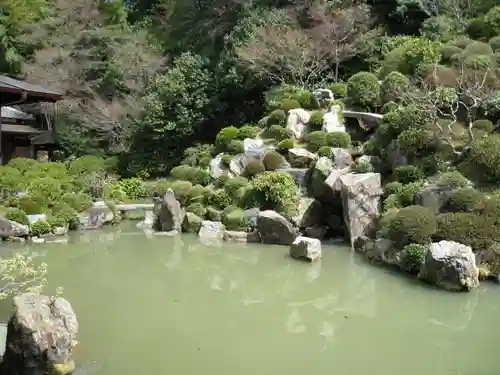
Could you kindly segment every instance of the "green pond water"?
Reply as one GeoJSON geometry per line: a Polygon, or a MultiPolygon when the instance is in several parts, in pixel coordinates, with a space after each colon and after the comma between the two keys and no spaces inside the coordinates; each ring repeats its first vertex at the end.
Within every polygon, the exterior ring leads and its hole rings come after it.
{"type": "MultiPolygon", "coordinates": [[[[306,374],[377,375],[458,375],[491,375],[500,373],[500,359],[497,355],[500,344],[500,286],[484,283],[477,291],[467,294],[452,294],[436,290],[385,269],[367,264],[345,246],[323,245],[323,260],[312,265],[287,258],[288,247],[277,246],[225,244],[221,247],[203,247],[195,236],[170,237],[145,235],[130,222],[114,229],[86,232],[74,236],[68,245],[7,246],[22,252],[28,251],[41,257],[49,265],[49,294],[58,286],[64,286],[64,295],[72,304],[80,323],[79,344],[76,349],[77,375],[169,375],[302,375],[306,374]]],[[[7,316],[7,307],[3,306],[3,321],[7,316]]]]}

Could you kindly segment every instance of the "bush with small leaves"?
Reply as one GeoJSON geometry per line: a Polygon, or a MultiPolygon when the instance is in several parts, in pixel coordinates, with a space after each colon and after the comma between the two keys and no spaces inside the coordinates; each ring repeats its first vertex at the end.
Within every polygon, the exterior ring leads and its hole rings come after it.
{"type": "Polygon", "coordinates": [[[278,142],[282,140],[291,138],[292,134],[291,130],[279,125],[272,125],[269,129],[269,135],[273,138],[278,142]]]}
{"type": "Polygon", "coordinates": [[[289,151],[287,150],[294,148],[295,144],[295,141],[292,139],[284,139],[277,144],[277,148],[279,152],[285,153],[289,151]]]}
{"type": "Polygon", "coordinates": [[[25,195],[18,198],[16,206],[22,210],[28,215],[45,213],[49,211],[46,200],[46,198],[35,195],[25,195]]]}
{"type": "Polygon", "coordinates": [[[347,97],[348,93],[348,91],[347,84],[342,82],[339,82],[331,84],[327,87],[333,92],[334,98],[343,98],[347,97]]]}
{"type": "Polygon", "coordinates": [[[348,96],[354,104],[364,107],[373,107],[378,103],[380,96],[380,86],[378,78],[374,74],[367,72],[360,72],[350,77],[347,83],[348,96]]]}
{"type": "Polygon", "coordinates": [[[485,138],[479,139],[472,143],[466,163],[471,171],[475,173],[474,177],[485,182],[488,182],[496,184],[500,183],[500,135],[491,135],[485,138]]]}
{"type": "Polygon", "coordinates": [[[316,109],[317,105],[314,99],[312,92],[305,90],[294,96],[295,100],[299,102],[301,108],[308,110],[316,109]]]}
{"type": "Polygon", "coordinates": [[[454,45],[450,44],[445,44],[441,46],[441,53],[442,57],[441,58],[441,62],[445,63],[449,63],[451,61],[451,57],[455,55],[462,53],[462,49],[454,45]]]}
{"type": "Polygon", "coordinates": [[[182,181],[178,180],[173,182],[172,183],[170,187],[173,191],[176,199],[180,202],[181,205],[184,205],[187,200],[189,196],[190,191],[193,186],[191,182],[187,181],[182,181]]]}
{"type": "Polygon", "coordinates": [[[238,133],[237,134],[236,139],[241,140],[248,138],[254,139],[257,135],[261,130],[258,126],[246,125],[238,129],[238,133]]]}
{"type": "Polygon", "coordinates": [[[422,24],[420,31],[421,35],[431,40],[446,42],[452,39],[456,35],[457,31],[457,26],[455,21],[447,16],[440,15],[433,17],[427,18],[422,24]]]}
{"type": "Polygon", "coordinates": [[[484,206],[486,198],[483,193],[473,188],[468,187],[455,190],[450,196],[448,200],[445,205],[444,210],[451,212],[471,212],[481,210],[484,206]]]}
{"type": "Polygon", "coordinates": [[[397,138],[397,145],[399,149],[404,155],[408,157],[411,162],[413,162],[417,159],[421,159],[421,157],[436,153],[440,146],[439,140],[430,128],[420,128],[412,127],[400,133],[397,138]]]}
{"type": "Polygon", "coordinates": [[[398,108],[398,104],[392,101],[390,101],[386,103],[382,106],[381,112],[382,114],[386,114],[398,108]]]}
{"type": "Polygon", "coordinates": [[[61,218],[65,221],[68,226],[69,230],[77,230],[80,225],[80,220],[77,212],[73,208],[68,205],[64,203],[56,204],[52,209],[53,215],[61,218]]]}
{"type": "Polygon", "coordinates": [[[247,177],[251,177],[255,176],[260,173],[265,172],[265,169],[266,170],[264,165],[260,160],[256,160],[252,159],[253,160],[249,160],[245,168],[244,175],[247,177]]]}
{"type": "Polygon", "coordinates": [[[163,197],[168,189],[172,187],[171,186],[172,182],[168,180],[158,180],[153,184],[149,190],[149,195],[153,197],[163,197]]]}
{"type": "Polygon", "coordinates": [[[416,181],[416,182],[405,184],[398,190],[396,194],[401,207],[410,206],[414,204],[416,194],[421,191],[423,185],[423,181],[416,181]]]}
{"type": "Polygon", "coordinates": [[[227,152],[233,155],[240,154],[244,152],[244,141],[238,140],[232,140],[228,145],[226,151],[227,149],[227,152]]]}
{"type": "Polygon", "coordinates": [[[437,216],[437,231],[434,236],[435,241],[445,240],[458,242],[471,247],[475,252],[484,249],[488,249],[500,235],[500,228],[497,224],[496,220],[489,217],[480,215],[475,213],[463,212],[455,213],[444,213],[437,216]]]}
{"type": "Polygon", "coordinates": [[[246,231],[248,226],[244,214],[244,210],[237,208],[224,213],[222,217],[222,222],[228,230],[233,230],[246,231]]]}
{"type": "Polygon", "coordinates": [[[362,161],[354,164],[351,168],[351,172],[357,174],[361,174],[374,172],[374,168],[372,164],[366,161],[362,161]]]}
{"type": "Polygon", "coordinates": [[[500,51],[500,35],[498,36],[496,36],[490,39],[488,43],[489,43],[492,48],[494,52],[498,54],[500,51]]]}
{"type": "Polygon", "coordinates": [[[25,225],[29,225],[29,220],[27,215],[23,210],[16,208],[9,208],[6,213],[4,217],[9,220],[25,225]]]}
{"type": "Polygon", "coordinates": [[[266,171],[274,171],[278,169],[283,167],[286,163],[286,161],[282,155],[275,151],[268,151],[264,156],[263,160],[262,161],[266,171]]]}
{"type": "Polygon", "coordinates": [[[198,144],[188,148],[184,151],[183,155],[183,159],[181,164],[190,166],[194,167],[198,166],[203,168],[207,168],[212,158],[212,154],[215,150],[215,146],[211,144],[198,144]]]}
{"type": "Polygon", "coordinates": [[[459,78],[455,70],[447,66],[436,64],[432,64],[422,68],[421,73],[422,77],[424,77],[424,83],[427,87],[434,88],[440,87],[440,86],[448,88],[455,88],[459,82],[459,78]]]}
{"type": "Polygon", "coordinates": [[[488,133],[489,133],[493,132],[494,128],[492,121],[485,119],[480,119],[473,122],[473,128],[476,129],[482,130],[488,133]]]}
{"type": "Polygon", "coordinates": [[[276,125],[284,125],[285,123],[286,117],[286,113],[282,109],[278,109],[273,111],[269,114],[267,121],[267,126],[276,125]]]}
{"type": "Polygon", "coordinates": [[[36,160],[29,158],[19,157],[18,157],[11,159],[7,164],[7,166],[16,169],[22,174],[24,174],[39,164],[40,163],[36,160]]]}
{"type": "Polygon", "coordinates": [[[65,218],[61,216],[50,216],[47,220],[47,221],[50,225],[52,231],[53,231],[58,228],[68,227],[68,224],[65,218]]]}
{"type": "Polygon", "coordinates": [[[458,47],[462,49],[464,49],[470,44],[474,42],[474,40],[469,38],[465,36],[459,36],[451,42],[451,44],[458,47]]]}
{"type": "Polygon", "coordinates": [[[126,202],[128,199],[127,195],[117,183],[108,183],[103,186],[103,194],[102,194],[104,198],[110,201],[119,202],[126,202]]]}
{"type": "Polygon", "coordinates": [[[402,165],[394,168],[394,176],[395,180],[403,184],[407,184],[421,180],[425,177],[422,171],[417,167],[413,165],[402,165]]]}
{"type": "Polygon", "coordinates": [[[210,220],[215,221],[221,221],[222,219],[222,211],[210,206],[208,207],[207,208],[207,216],[210,220]]]}
{"type": "Polygon", "coordinates": [[[399,247],[403,247],[411,243],[425,244],[431,241],[431,236],[436,233],[436,219],[434,213],[425,207],[419,206],[409,206],[400,209],[394,216],[391,221],[388,228],[388,233],[389,239],[394,240],[399,247]]]}
{"type": "Polygon", "coordinates": [[[421,267],[425,260],[426,255],[429,247],[419,244],[407,244],[403,249],[401,253],[401,260],[400,267],[407,272],[416,276],[419,272],[421,267]]]}
{"type": "Polygon", "coordinates": [[[0,193],[5,196],[10,194],[15,193],[24,189],[26,185],[26,180],[23,175],[18,169],[8,166],[0,166],[0,193]]]}
{"type": "Polygon", "coordinates": [[[211,192],[212,191],[208,188],[201,185],[196,185],[192,186],[187,195],[186,200],[186,204],[191,203],[198,202],[204,204],[208,201],[208,198],[211,192]]]}
{"type": "Polygon", "coordinates": [[[315,152],[321,148],[327,145],[327,133],[323,131],[313,131],[307,135],[307,149],[312,152],[315,152]]]}
{"type": "Polygon", "coordinates": [[[410,80],[406,76],[401,73],[396,71],[388,74],[384,79],[381,85],[381,97],[383,102],[398,101],[405,94],[410,90],[410,80]]]}
{"type": "Polygon", "coordinates": [[[309,126],[311,131],[314,131],[321,130],[323,125],[324,112],[320,110],[319,110],[312,112],[309,120],[308,123],[309,126]]]}
{"type": "Polygon", "coordinates": [[[287,217],[290,217],[296,213],[298,204],[298,189],[292,176],[287,173],[278,171],[274,172],[267,171],[258,175],[252,180],[250,194],[252,198],[246,202],[252,207],[256,206],[262,209],[272,209],[282,214],[287,217]]]}
{"type": "Polygon", "coordinates": [[[222,151],[226,150],[230,142],[236,139],[238,135],[238,128],[234,127],[235,126],[232,126],[221,129],[220,131],[217,135],[215,140],[215,144],[217,149],[222,151]]]}
{"type": "Polygon", "coordinates": [[[492,28],[494,35],[500,35],[500,5],[497,6],[492,8],[486,13],[486,14],[484,18],[485,23],[492,28]]]}
{"type": "Polygon", "coordinates": [[[69,173],[76,178],[77,178],[95,173],[100,174],[105,174],[105,162],[102,158],[92,155],[88,155],[77,158],[70,162],[68,169],[69,173]]]}
{"type": "Polygon", "coordinates": [[[52,232],[52,228],[49,222],[45,220],[39,220],[30,225],[30,232],[32,236],[40,237],[40,236],[51,233],[52,232]]]}
{"type": "Polygon", "coordinates": [[[325,135],[327,145],[334,148],[349,148],[351,145],[351,137],[349,133],[345,132],[330,132],[325,135]]]}
{"type": "Polygon", "coordinates": [[[244,195],[244,191],[249,185],[249,181],[245,177],[239,176],[234,177],[228,180],[225,186],[225,189],[228,194],[235,202],[241,199],[242,199],[243,195],[244,195]]]}
{"type": "Polygon", "coordinates": [[[402,183],[397,181],[387,183],[384,187],[384,194],[386,197],[392,194],[396,194],[403,186],[403,184],[402,183]]]}
{"type": "Polygon", "coordinates": [[[280,108],[287,114],[289,110],[294,109],[301,108],[301,105],[297,100],[293,99],[284,99],[281,104],[280,108]]]}
{"type": "Polygon", "coordinates": [[[475,40],[487,40],[495,35],[494,31],[490,25],[486,23],[483,17],[479,17],[470,19],[468,24],[466,32],[468,36],[475,40]]]}
{"type": "MultiPolygon", "coordinates": [[[[209,172],[201,168],[188,166],[189,165],[181,165],[173,168],[170,172],[171,177],[178,180],[188,181],[195,184],[207,185],[210,181],[210,177],[209,172]]],[[[119,183],[122,188],[126,193],[129,192],[135,197],[130,199],[136,199],[141,196],[136,195],[144,193],[140,187],[140,183],[136,181],[133,181],[137,188],[137,190],[132,190],[124,185],[121,185],[121,180],[119,183]]]]}
{"type": "Polygon", "coordinates": [[[44,198],[47,206],[56,202],[59,201],[64,192],[63,187],[61,183],[58,179],[51,177],[44,177],[40,178],[36,178],[32,180],[29,180],[30,182],[28,186],[27,191],[30,195],[36,196],[44,198]]]}
{"type": "Polygon", "coordinates": [[[326,157],[330,158],[333,156],[332,149],[331,147],[327,146],[322,146],[317,152],[318,156],[321,157],[326,157]]]}
{"type": "Polygon", "coordinates": [[[233,157],[232,155],[224,154],[221,158],[221,162],[224,167],[229,168],[231,161],[232,163],[233,157]]]}
{"type": "Polygon", "coordinates": [[[466,59],[467,57],[480,56],[482,55],[489,56],[493,55],[493,51],[491,47],[488,43],[478,41],[474,41],[474,42],[470,44],[463,50],[462,54],[461,54],[463,59],[466,59]]]}
{"type": "Polygon", "coordinates": [[[391,210],[396,209],[402,208],[402,205],[398,196],[396,193],[387,196],[383,201],[383,212],[386,212],[391,210]]]}
{"type": "Polygon", "coordinates": [[[216,189],[224,188],[230,178],[228,175],[225,174],[220,176],[214,181],[214,185],[216,189]]]}
{"type": "Polygon", "coordinates": [[[458,171],[450,171],[439,174],[435,183],[439,186],[444,187],[448,187],[452,189],[463,188],[470,186],[471,182],[458,171]]]}
{"type": "Polygon", "coordinates": [[[229,206],[230,206],[234,203],[233,202],[231,198],[227,192],[223,189],[218,189],[214,191],[213,191],[209,198],[209,202],[212,207],[222,210],[229,206]]]}
{"type": "Polygon", "coordinates": [[[207,211],[206,207],[202,204],[198,202],[197,202],[189,204],[186,208],[186,212],[190,212],[201,218],[204,218],[207,213],[207,211]]]}
{"type": "Polygon", "coordinates": [[[61,201],[67,204],[78,212],[82,212],[88,209],[93,206],[93,201],[91,197],[87,194],[83,193],[67,193],[62,196],[61,201]]]}
{"type": "Polygon", "coordinates": [[[147,196],[147,191],[146,184],[141,179],[133,177],[135,178],[131,178],[123,179],[118,182],[118,186],[123,190],[129,199],[133,200],[137,200],[143,198],[147,196]]]}

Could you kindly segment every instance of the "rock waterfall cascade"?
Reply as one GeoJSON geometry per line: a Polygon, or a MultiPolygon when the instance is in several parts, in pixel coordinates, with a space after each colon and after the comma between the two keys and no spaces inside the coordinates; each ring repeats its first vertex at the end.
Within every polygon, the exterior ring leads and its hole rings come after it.
{"type": "Polygon", "coordinates": [[[342,113],[342,109],[340,105],[334,105],[336,104],[330,106],[330,108],[328,112],[324,114],[323,121],[323,125],[322,130],[328,132],[346,132],[346,129],[343,123],[341,113],[342,113]]]}

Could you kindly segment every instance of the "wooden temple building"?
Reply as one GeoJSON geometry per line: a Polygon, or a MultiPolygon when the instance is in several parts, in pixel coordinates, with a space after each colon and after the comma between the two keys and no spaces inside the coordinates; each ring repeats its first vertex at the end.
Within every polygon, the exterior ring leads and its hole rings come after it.
{"type": "Polygon", "coordinates": [[[26,104],[30,104],[44,102],[55,103],[62,99],[62,95],[56,92],[8,77],[0,75],[0,163],[4,164],[14,157],[22,157],[37,158],[38,154],[46,156],[38,156],[42,160],[47,158],[57,145],[55,134],[55,130],[54,121],[46,116],[29,114],[12,107],[26,104]]]}

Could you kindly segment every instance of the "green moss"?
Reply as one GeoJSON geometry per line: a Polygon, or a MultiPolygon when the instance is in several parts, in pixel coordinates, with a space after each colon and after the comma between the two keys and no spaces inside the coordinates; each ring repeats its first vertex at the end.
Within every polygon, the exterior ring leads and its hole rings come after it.
{"type": "Polygon", "coordinates": [[[338,148],[349,148],[351,145],[351,136],[346,132],[332,132],[326,134],[326,144],[331,147],[338,148]]]}
{"type": "Polygon", "coordinates": [[[282,109],[278,109],[273,111],[269,114],[269,115],[267,119],[267,124],[268,126],[277,125],[285,125],[286,115],[285,111],[281,110],[282,109]]]}
{"type": "Polygon", "coordinates": [[[289,110],[294,109],[301,108],[301,105],[297,100],[293,99],[284,99],[281,104],[281,110],[282,110],[286,113],[288,113],[289,110]]]}
{"type": "Polygon", "coordinates": [[[484,119],[480,119],[473,122],[473,128],[476,129],[482,130],[488,133],[490,133],[494,130],[494,126],[492,122],[490,120],[484,119]]]}
{"type": "Polygon", "coordinates": [[[322,129],[324,116],[324,112],[320,110],[319,110],[312,112],[309,120],[308,123],[309,126],[311,131],[317,131],[322,129]]]}
{"type": "Polygon", "coordinates": [[[256,126],[249,125],[245,125],[238,129],[238,133],[237,134],[236,139],[241,140],[243,140],[247,138],[251,138],[252,139],[256,137],[261,130],[260,127],[256,126]]]}
{"type": "Polygon", "coordinates": [[[285,139],[279,142],[277,146],[278,151],[281,152],[287,152],[289,149],[294,148],[295,142],[294,140],[289,138],[290,139],[285,139]]]}
{"type": "Polygon", "coordinates": [[[285,128],[285,127],[278,125],[272,125],[269,129],[269,135],[277,141],[282,141],[280,140],[288,139],[292,137],[292,133],[291,130],[285,128]]]}
{"type": "Polygon", "coordinates": [[[309,133],[307,137],[307,149],[312,152],[315,152],[321,148],[327,145],[327,133],[323,131],[316,131],[309,133]]]}
{"type": "Polygon", "coordinates": [[[331,158],[333,155],[331,147],[327,146],[322,146],[317,152],[318,156],[321,157],[326,157],[331,158]]]}
{"type": "Polygon", "coordinates": [[[347,97],[348,93],[347,84],[346,84],[342,82],[339,82],[331,84],[327,87],[333,92],[334,98],[343,98],[347,97]]]}

